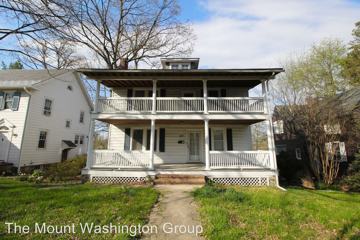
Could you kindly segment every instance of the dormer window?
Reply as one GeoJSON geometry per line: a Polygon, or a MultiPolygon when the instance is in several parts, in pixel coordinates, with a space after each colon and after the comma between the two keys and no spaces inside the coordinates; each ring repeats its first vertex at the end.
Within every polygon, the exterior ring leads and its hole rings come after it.
{"type": "Polygon", "coordinates": [[[178,68],[179,70],[179,65],[177,64],[171,64],[171,69],[177,70],[178,68]]]}
{"type": "Polygon", "coordinates": [[[181,69],[185,70],[190,69],[190,65],[188,64],[182,64],[181,67],[181,69]]]}

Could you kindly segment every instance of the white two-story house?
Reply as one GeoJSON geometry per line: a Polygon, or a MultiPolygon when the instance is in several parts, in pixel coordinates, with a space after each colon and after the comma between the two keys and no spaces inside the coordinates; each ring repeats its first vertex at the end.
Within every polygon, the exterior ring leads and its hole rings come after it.
{"type": "Polygon", "coordinates": [[[12,164],[17,167],[34,166],[55,163],[80,154],[86,154],[90,119],[90,112],[92,108],[92,103],[83,84],[76,71],[66,70],[2,70],[0,73],[0,162],[8,164],[12,164]]]}
{"type": "Polygon", "coordinates": [[[268,81],[284,70],[280,68],[254,69],[198,69],[199,59],[195,58],[173,59],[161,59],[163,69],[121,70],[83,69],[78,71],[97,82],[97,92],[95,110],[91,115],[90,138],[94,133],[94,121],[101,121],[109,124],[108,150],[93,149],[93,145],[89,143],[87,167],[82,173],[89,176],[91,181],[109,183],[140,181],[166,174],[179,175],[199,175],[218,183],[228,184],[261,185],[277,184],[277,171],[275,149],[271,121],[267,101],[268,81]],[[260,151],[252,150],[252,140],[251,125],[262,121],[267,124],[268,150],[260,151]],[[249,89],[262,84],[262,97],[249,97],[249,89]],[[101,84],[111,89],[111,97],[101,97],[100,92],[101,84]]]}

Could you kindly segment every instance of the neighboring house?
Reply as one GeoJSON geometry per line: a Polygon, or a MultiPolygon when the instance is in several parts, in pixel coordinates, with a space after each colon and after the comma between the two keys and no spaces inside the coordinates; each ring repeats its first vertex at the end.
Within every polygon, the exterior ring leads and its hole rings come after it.
{"type": "Polygon", "coordinates": [[[84,69],[78,70],[89,78],[97,81],[97,97],[95,110],[92,114],[92,126],[89,136],[94,135],[94,120],[109,123],[109,138],[107,150],[96,150],[91,143],[89,147],[87,166],[82,173],[89,176],[91,181],[100,182],[121,182],[144,181],[149,177],[158,177],[163,174],[186,175],[200,175],[219,183],[251,185],[266,185],[277,182],[277,171],[271,122],[266,96],[268,81],[284,70],[280,68],[252,69],[198,69],[199,59],[195,58],[173,59],[160,59],[164,69],[154,70],[120,70],[84,69]],[[268,151],[252,150],[251,125],[262,121],[267,123],[268,151]],[[249,89],[262,84],[263,93],[262,97],[249,97],[249,89]],[[100,84],[110,88],[112,96],[107,98],[99,96],[100,84]]]}
{"type": "MultiPolygon", "coordinates": [[[[323,125],[326,134],[333,135],[336,140],[325,144],[325,148],[329,151],[335,153],[335,159],[340,162],[346,162],[353,159],[356,152],[360,151],[360,134],[359,130],[360,118],[360,88],[356,88],[337,95],[335,97],[324,100],[323,101],[327,108],[331,108],[333,106],[341,107],[342,110],[339,117],[347,119],[348,123],[343,126],[336,124],[333,126],[323,125]],[[358,126],[355,126],[357,121],[358,126]]],[[[291,134],[291,133],[285,131],[290,127],[284,126],[285,122],[281,118],[281,108],[286,108],[286,106],[276,106],[274,110],[273,121],[276,151],[278,156],[281,152],[286,152],[288,156],[293,159],[302,160],[307,159],[306,144],[303,136],[291,134]]]]}
{"type": "Polygon", "coordinates": [[[55,163],[77,155],[86,153],[90,118],[90,112],[92,108],[92,103],[81,80],[76,72],[68,70],[2,70],[0,73],[0,161],[12,164],[17,167],[31,166],[55,163]]]}

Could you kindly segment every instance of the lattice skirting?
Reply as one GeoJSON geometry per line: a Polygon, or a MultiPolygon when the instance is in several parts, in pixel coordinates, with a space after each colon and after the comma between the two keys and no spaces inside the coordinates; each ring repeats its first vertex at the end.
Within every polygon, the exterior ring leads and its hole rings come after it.
{"type": "Polygon", "coordinates": [[[95,183],[106,184],[142,184],[146,182],[146,177],[109,177],[97,176],[93,176],[91,179],[91,181],[95,183]]]}
{"type": "Polygon", "coordinates": [[[218,184],[231,185],[251,186],[269,186],[270,184],[270,177],[210,177],[209,179],[210,181],[218,184]]]}

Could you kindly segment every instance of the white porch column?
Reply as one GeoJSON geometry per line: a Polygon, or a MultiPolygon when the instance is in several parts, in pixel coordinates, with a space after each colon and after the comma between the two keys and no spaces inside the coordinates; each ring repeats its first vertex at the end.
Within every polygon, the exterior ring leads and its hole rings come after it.
{"type": "Polygon", "coordinates": [[[100,93],[100,82],[101,81],[97,80],[96,93],[95,99],[95,103],[94,112],[97,113],[99,112],[98,105],[98,101],[100,93]]]}
{"type": "Polygon", "coordinates": [[[269,104],[268,91],[269,90],[268,81],[262,81],[262,90],[264,98],[264,108],[266,115],[267,113],[267,118],[266,123],[268,148],[270,152],[270,157],[272,164],[272,168],[277,170],[276,154],[275,147],[272,118],[269,104]]]}
{"type": "Polygon", "coordinates": [[[150,160],[149,169],[154,169],[154,153],[155,137],[155,119],[152,119],[151,122],[150,139],[150,160]]]}
{"type": "Polygon", "coordinates": [[[95,119],[92,119],[91,117],[90,124],[90,129],[88,138],[87,155],[86,169],[90,169],[92,167],[93,163],[93,156],[94,152],[93,147],[94,139],[95,123],[95,119]]]}
{"type": "Polygon", "coordinates": [[[87,152],[87,156],[86,169],[90,169],[92,167],[93,163],[93,159],[94,149],[93,150],[94,144],[93,145],[94,141],[95,123],[95,119],[92,117],[92,113],[94,113],[98,113],[98,101],[100,93],[100,82],[101,81],[97,80],[96,91],[94,108],[93,112],[91,113],[90,114],[90,126],[88,138],[87,152]]]}
{"type": "Polygon", "coordinates": [[[210,155],[209,136],[209,121],[210,120],[206,119],[204,121],[205,143],[205,170],[210,170],[210,155]]]}
{"type": "Polygon", "coordinates": [[[155,114],[156,112],[156,99],[157,95],[156,97],[157,85],[157,80],[153,80],[153,84],[152,97],[152,113],[155,114]]]}
{"type": "Polygon", "coordinates": [[[204,106],[204,113],[207,114],[208,114],[208,98],[207,100],[208,96],[207,85],[207,80],[203,80],[203,90],[204,106]]]}

